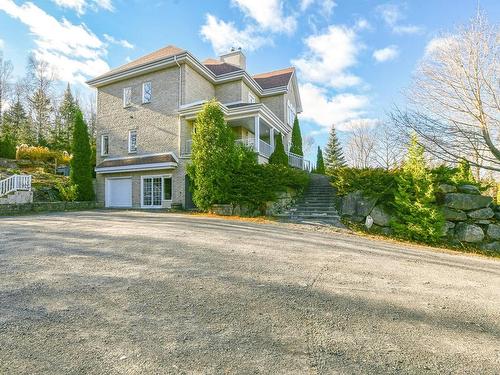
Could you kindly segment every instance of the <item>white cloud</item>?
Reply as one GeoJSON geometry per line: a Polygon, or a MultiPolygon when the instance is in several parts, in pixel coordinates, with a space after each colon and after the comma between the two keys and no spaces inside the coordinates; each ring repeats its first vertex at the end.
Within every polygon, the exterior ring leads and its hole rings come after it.
{"type": "Polygon", "coordinates": [[[343,26],[331,25],[324,34],[313,35],[306,38],[305,43],[308,48],[307,52],[298,59],[292,60],[292,64],[296,66],[301,74],[301,78],[307,81],[330,86],[336,88],[342,88],[357,85],[361,83],[361,79],[348,71],[349,68],[356,64],[359,51],[364,47],[359,41],[354,30],[343,26]]]}
{"type": "Polygon", "coordinates": [[[18,5],[11,0],[1,0],[0,8],[10,16],[26,25],[33,36],[37,48],[35,52],[36,56],[44,59],[53,65],[60,79],[70,82],[82,82],[86,79],[109,70],[109,65],[102,59],[106,54],[106,44],[97,37],[85,24],[76,25],[63,18],[61,22],[30,2],[18,5]]]}
{"type": "Polygon", "coordinates": [[[372,27],[370,23],[365,19],[363,18],[361,18],[357,20],[355,26],[353,27],[357,30],[368,30],[372,29],[372,27]]]}
{"type": "Polygon", "coordinates": [[[301,10],[302,11],[308,10],[306,9],[309,8],[309,6],[315,1],[313,0],[301,0],[300,6],[301,10]]]}
{"type": "Polygon", "coordinates": [[[393,45],[381,49],[375,50],[373,54],[374,59],[378,62],[383,62],[395,59],[399,54],[399,50],[398,50],[397,46],[393,45]]]}
{"type": "Polygon", "coordinates": [[[110,35],[106,34],[103,34],[104,37],[109,43],[116,44],[128,49],[133,49],[134,47],[134,45],[126,40],[122,39],[123,40],[119,40],[110,35]]]}
{"type": "Polygon", "coordinates": [[[322,9],[323,11],[325,16],[328,17],[332,15],[333,9],[338,5],[332,0],[323,0],[322,3],[322,9]]]}
{"type": "Polygon", "coordinates": [[[443,36],[439,37],[436,37],[430,40],[427,44],[425,48],[425,55],[429,55],[440,51],[446,51],[447,47],[455,43],[456,43],[456,39],[452,36],[443,36]]]}
{"type": "Polygon", "coordinates": [[[0,40],[0,49],[3,49],[5,45],[5,43],[1,38],[0,40]]]}
{"type": "Polygon", "coordinates": [[[283,12],[283,2],[280,0],[268,0],[264,1],[248,0],[232,0],[232,3],[237,6],[249,17],[256,21],[259,26],[266,30],[278,33],[280,32],[291,33],[295,31],[297,24],[297,22],[294,16],[285,16],[283,12]]]}
{"type": "Polygon", "coordinates": [[[406,18],[405,17],[399,5],[393,4],[389,4],[384,4],[377,6],[376,10],[382,18],[386,24],[390,27],[393,32],[397,34],[414,34],[421,33],[424,29],[421,27],[409,24],[403,25],[399,23],[406,18]]]}
{"type": "Polygon", "coordinates": [[[253,27],[249,26],[242,30],[238,30],[232,22],[227,22],[218,19],[214,16],[210,14],[207,14],[205,23],[200,30],[203,39],[210,42],[214,50],[217,54],[228,52],[233,47],[237,48],[240,47],[245,50],[250,51],[255,50],[265,44],[272,43],[269,39],[261,36],[255,31],[253,27]]]}
{"type": "Polygon", "coordinates": [[[300,89],[303,107],[303,112],[300,119],[310,120],[317,124],[327,131],[333,123],[340,131],[348,131],[352,130],[354,125],[361,122],[367,126],[372,126],[376,125],[376,120],[365,118],[365,109],[369,104],[369,97],[364,95],[350,94],[341,94],[329,96],[327,90],[310,83],[300,84],[300,89]]]}
{"type": "Polygon", "coordinates": [[[85,13],[88,8],[90,8],[94,10],[98,10],[100,8],[111,11],[113,10],[112,0],[89,0],[91,1],[84,0],[52,0],[55,4],[61,7],[71,9],[75,11],[81,15],[85,13]]]}

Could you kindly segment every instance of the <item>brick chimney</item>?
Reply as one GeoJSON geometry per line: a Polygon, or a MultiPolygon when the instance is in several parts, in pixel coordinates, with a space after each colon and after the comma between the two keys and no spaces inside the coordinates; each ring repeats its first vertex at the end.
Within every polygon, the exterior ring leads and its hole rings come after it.
{"type": "Polygon", "coordinates": [[[242,53],[241,48],[236,49],[232,48],[230,52],[222,55],[220,57],[220,61],[234,65],[239,67],[244,70],[246,69],[246,58],[244,54],[242,53]]]}

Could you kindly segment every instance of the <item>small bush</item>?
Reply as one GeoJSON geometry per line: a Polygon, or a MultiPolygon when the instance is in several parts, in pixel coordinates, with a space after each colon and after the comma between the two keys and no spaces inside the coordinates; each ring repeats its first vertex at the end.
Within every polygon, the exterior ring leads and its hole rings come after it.
{"type": "Polygon", "coordinates": [[[24,144],[17,147],[15,158],[18,160],[23,160],[38,161],[46,163],[56,163],[59,165],[67,165],[70,163],[71,157],[66,151],[60,151],[50,150],[49,148],[40,146],[29,146],[24,144]]]}
{"type": "Polygon", "coordinates": [[[58,188],[60,198],[64,201],[68,201],[72,202],[77,200],[78,192],[77,187],[78,186],[70,183],[65,183],[57,182],[56,184],[57,190],[58,188]]]}

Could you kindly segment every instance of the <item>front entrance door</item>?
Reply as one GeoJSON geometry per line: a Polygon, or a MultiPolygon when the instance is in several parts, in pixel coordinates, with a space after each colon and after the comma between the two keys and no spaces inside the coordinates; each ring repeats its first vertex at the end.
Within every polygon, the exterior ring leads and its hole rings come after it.
{"type": "Polygon", "coordinates": [[[162,188],[162,177],[142,177],[142,208],[162,208],[162,199],[163,195],[162,188]]]}
{"type": "Polygon", "coordinates": [[[186,173],[185,178],[185,209],[189,210],[196,209],[196,207],[192,199],[191,184],[192,184],[190,179],[188,175],[186,173]]]}

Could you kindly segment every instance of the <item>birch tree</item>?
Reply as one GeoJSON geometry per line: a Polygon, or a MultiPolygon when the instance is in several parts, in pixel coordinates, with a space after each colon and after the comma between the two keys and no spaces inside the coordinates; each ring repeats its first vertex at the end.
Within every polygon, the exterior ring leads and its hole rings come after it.
{"type": "Polygon", "coordinates": [[[395,126],[409,134],[414,130],[427,152],[443,161],[456,163],[459,159],[465,159],[474,167],[500,171],[500,83],[500,32],[498,24],[491,25],[484,14],[479,12],[468,24],[457,28],[452,34],[444,35],[431,41],[416,73],[412,87],[408,93],[410,108],[404,111],[397,108],[390,116],[395,126]]]}
{"type": "Polygon", "coordinates": [[[11,83],[10,82],[12,75],[13,69],[13,65],[9,60],[5,60],[1,51],[0,52],[0,125],[2,121],[2,112],[4,109],[7,98],[10,88],[11,83]]]}

